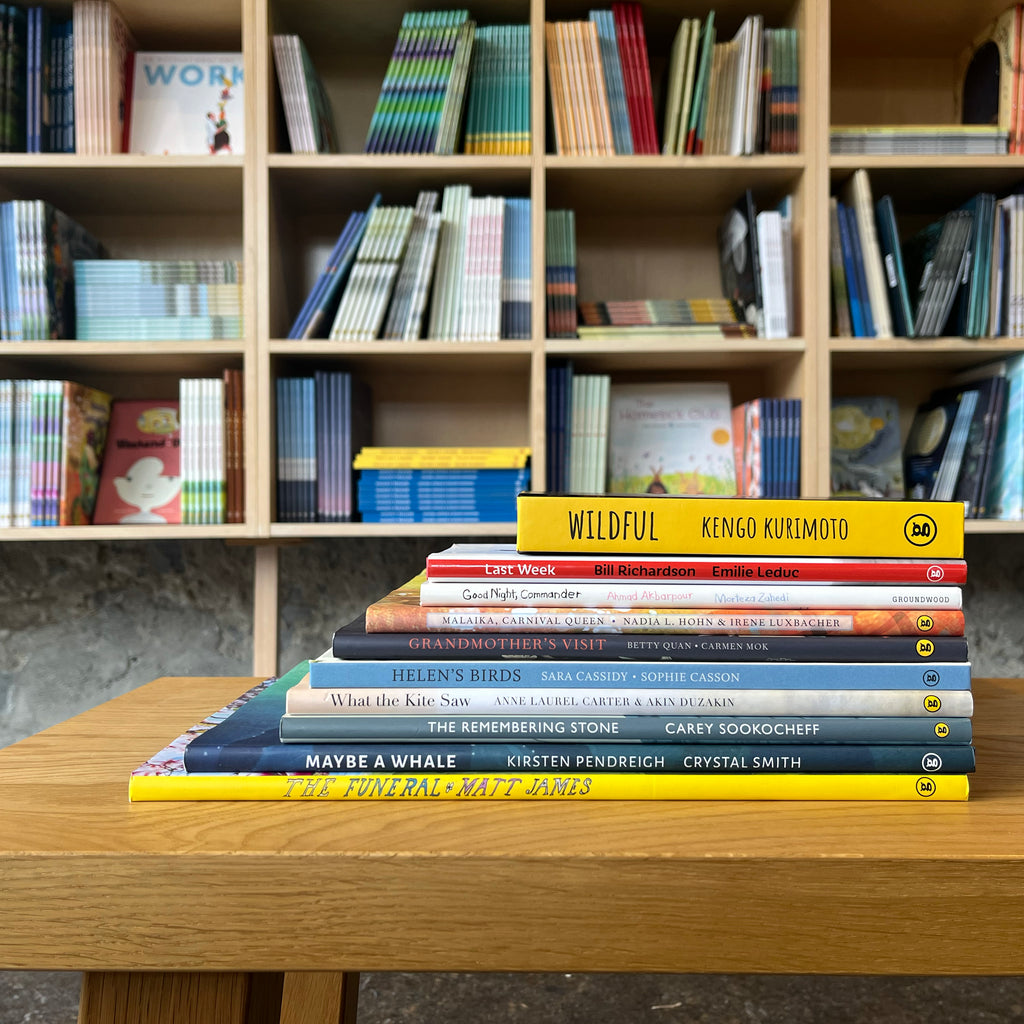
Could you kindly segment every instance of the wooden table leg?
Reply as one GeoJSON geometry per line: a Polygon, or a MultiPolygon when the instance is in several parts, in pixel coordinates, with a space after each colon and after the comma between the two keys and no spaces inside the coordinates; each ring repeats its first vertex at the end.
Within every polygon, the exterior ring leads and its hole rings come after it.
{"type": "Polygon", "coordinates": [[[218,1024],[356,1024],[359,974],[338,972],[239,973],[213,972],[90,972],[83,974],[78,1024],[208,1024],[212,1021],[218,1024]]]}
{"type": "Polygon", "coordinates": [[[250,992],[250,976],[242,973],[157,972],[88,972],[83,977],[78,1024],[205,1024],[214,1020],[220,1024],[247,1024],[250,992]]]}
{"type": "Polygon", "coordinates": [[[281,999],[280,1024],[356,1024],[359,978],[356,972],[289,972],[284,974],[284,982],[281,999]]]}

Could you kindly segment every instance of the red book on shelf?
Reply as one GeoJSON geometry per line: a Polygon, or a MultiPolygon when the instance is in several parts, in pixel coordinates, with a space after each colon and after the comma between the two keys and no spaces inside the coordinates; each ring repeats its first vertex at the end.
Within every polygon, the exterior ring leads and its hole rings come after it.
{"type": "Polygon", "coordinates": [[[637,73],[639,89],[639,108],[647,146],[646,152],[656,155],[660,153],[655,122],[650,67],[640,3],[631,3],[630,8],[634,30],[633,35],[637,66],[637,73]]]}
{"type": "Polygon", "coordinates": [[[616,37],[622,68],[627,109],[633,141],[634,154],[647,153],[646,143],[642,131],[642,124],[639,109],[639,87],[637,81],[632,32],[632,26],[625,3],[613,3],[612,8],[616,37]]]}

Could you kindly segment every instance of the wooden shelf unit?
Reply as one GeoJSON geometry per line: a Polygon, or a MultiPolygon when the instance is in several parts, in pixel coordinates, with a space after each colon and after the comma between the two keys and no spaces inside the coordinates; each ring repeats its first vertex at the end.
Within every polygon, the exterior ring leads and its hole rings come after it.
{"type": "MultiPolygon", "coordinates": [[[[1024,177],[1024,157],[829,157],[829,123],[950,120],[960,52],[1007,0],[893,5],[877,0],[770,0],[759,8],[767,26],[796,26],[801,38],[800,145],[798,154],[743,157],[563,157],[550,152],[543,31],[544,20],[584,18],[592,5],[574,0],[482,0],[469,6],[478,23],[531,23],[533,153],[518,157],[367,156],[361,152],[365,133],[404,10],[452,6],[440,1],[377,0],[372,4],[318,0],[187,0],[168,6],[145,0],[118,0],[142,49],[242,49],[244,57],[247,153],[215,160],[132,156],[0,155],[0,198],[46,198],[94,230],[116,256],[212,256],[245,260],[245,341],[134,343],[74,342],[0,343],[0,376],[67,376],[110,389],[119,397],[173,396],[179,376],[245,369],[247,487],[245,524],[203,527],[0,530],[0,540],[220,538],[255,544],[254,673],[276,669],[277,542],[316,537],[513,535],[514,524],[396,525],[278,523],[274,507],[274,378],[323,366],[355,371],[372,385],[375,444],[460,443],[529,444],[533,450],[533,485],[544,487],[545,371],[547,358],[571,356],[580,372],[607,372],[616,380],[726,379],[737,402],[762,394],[803,399],[802,494],[828,494],[828,412],[831,395],[895,388],[905,418],[925,393],[960,368],[1024,348],[1016,339],[910,341],[830,338],[827,198],[857,167],[868,167],[876,193],[893,191],[899,215],[924,222],[982,188],[1006,192],[1024,177]],[[530,196],[533,205],[532,340],[489,343],[288,341],[284,336],[346,217],[380,191],[386,203],[411,202],[420,188],[469,183],[476,193],[530,196]],[[544,210],[567,207],[576,210],[580,298],[720,295],[715,231],[724,213],[747,187],[762,206],[794,196],[795,336],[781,341],[653,338],[617,343],[545,339],[544,210]],[[291,155],[288,146],[270,45],[273,31],[301,34],[334,105],[343,152],[328,156],[291,155]]],[[[661,96],[674,30],[682,16],[706,16],[710,3],[645,0],[643,8],[659,132],[661,96]]],[[[729,38],[752,8],[748,0],[715,2],[719,39],[729,38]]],[[[1019,533],[1022,524],[979,522],[967,526],[972,533],[1019,533]]]]}

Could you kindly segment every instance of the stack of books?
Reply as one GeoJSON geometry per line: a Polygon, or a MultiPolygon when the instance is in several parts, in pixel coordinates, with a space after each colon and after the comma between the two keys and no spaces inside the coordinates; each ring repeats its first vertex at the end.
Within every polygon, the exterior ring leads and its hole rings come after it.
{"type": "Polygon", "coordinates": [[[517,545],[457,544],[428,556],[424,573],[367,608],[364,616],[337,630],[327,653],[259,685],[184,734],[131,774],[130,799],[709,799],[964,800],[973,766],[970,673],[961,607],[963,516],[957,503],[731,500],[624,496],[602,499],[536,493],[521,495],[517,545]]]}
{"type": "Polygon", "coordinates": [[[65,380],[4,380],[0,380],[0,526],[10,527],[83,525],[92,522],[100,467],[106,449],[112,397],[101,390],[65,380]]]}
{"type": "Polygon", "coordinates": [[[69,216],[43,200],[14,200],[0,203],[0,341],[69,339],[75,337],[76,286],[77,264],[84,260],[101,260],[107,255],[103,245],[89,232],[69,216]]]}
{"type": "Polygon", "coordinates": [[[381,206],[378,194],[365,212],[352,213],[287,335],[295,339],[322,337],[345,341],[396,340],[414,341],[422,338],[471,341],[530,338],[531,308],[529,271],[531,247],[530,199],[473,195],[469,185],[452,185],[438,191],[420,191],[415,206],[381,206]]]}
{"type": "Polygon", "coordinates": [[[577,260],[574,210],[546,210],[545,260],[546,317],[547,333],[548,338],[576,338],[578,326],[577,291],[577,260]]]}
{"type": "Polygon", "coordinates": [[[281,377],[276,380],[276,474],[277,520],[281,522],[347,522],[353,520],[354,507],[353,457],[372,436],[372,402],[368,386],[349,372],[316,370],[312,375],[300,377],[281,377]]]}
{"type": "Polygon", "coordinates": [[[517,494],[529,486],[529,447],[412,447],[364,447],[356,455],[352,466],[357,472],[357,509],[363,522],[410,523],[487,522],[506,523],[515,521],[517,494]]]}
{"type": "Polygon", "coordinates": [[[75,305],[76,337],[80,340],[197,340],[242,339],[243,333],[242,265],[237,260],[79,260],[75,262],[76,301],[75,305]]]}
{"type": "Polygon", "coordinates": [[[293,154],[328,154],[338,152],[337,132],[331,102],[301,37],[293,34],[277,34],[272,37],[272,42],[277,79],[283,106],[290,149],[293,154]]]}
{"type": "Polygon", "coordinates": [[[405,13],[367,134],[364,150],[368,153],[430,153],[450,155],[459,150],[465,120],[463,151],[468,154],[530,154],[530,75],[529,26],[524,24],[477,27],[466,9],[405,13]]]}
{"type": "Polygon", "coordinates": [[[833,126],[830,130],[830,152],[834,155],[1004,155],[1008,153],[1009,133],[994,126],[984,125],[863,125],[833,126]]]}

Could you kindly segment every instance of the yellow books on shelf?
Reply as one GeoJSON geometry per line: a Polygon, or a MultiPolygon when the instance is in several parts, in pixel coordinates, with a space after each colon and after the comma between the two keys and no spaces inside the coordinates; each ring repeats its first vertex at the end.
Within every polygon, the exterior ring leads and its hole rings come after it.
{"type": "Polygon", "coordinates": [[[632,554],[769,555],[870,557],[963,557],[964,509],[962,502],[819,499],[777,499],[668,495],[600,495],[535,493],[521,493],[517,500],[518,522],[517,547],[520,552],[614,552],[632,554]]]}
{"type": "Polygon", "coordinates": [[[962,775],[869,774],[718,775],[603,773],[593,775],[513,773],[478,775],[446,774],[358,774],[314,775],[168,774],[132,774],[129,786],[130,801],[273,800],[500,800],[504,799],[585,800],[895,800],[962,801],[968,799],[968,776],[962,775]]]}
{"type": "Polygon", "coordinates": [[[522,446],[480,446],[476,447],[364,447],[354,456],[353,469],[434,469],[524,468],[530,455],[530,448],[522,446]]]}

